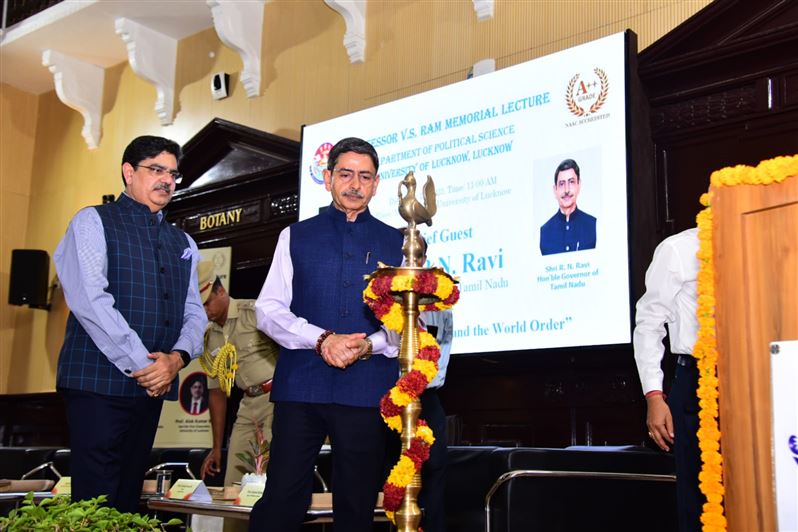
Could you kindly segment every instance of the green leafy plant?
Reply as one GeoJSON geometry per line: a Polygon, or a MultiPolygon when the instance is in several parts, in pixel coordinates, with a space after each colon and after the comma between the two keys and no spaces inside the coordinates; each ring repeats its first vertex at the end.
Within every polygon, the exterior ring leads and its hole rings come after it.
{"type": "Polygon", "coordinates": [[[162,531],[163,527],[183,524],[180,519],[172,519],[166,523],[161,523],[158,519],[131,513],[122,513],[115,509],[104,505],[108,496],[102,495],[94,499],[71,502],[69,496],[60,496],[44,499],[37,505],[33,499],[33,493],[28,493],[25,498],[21,507],[11,510],[7,517],[0,517],[0,532],[34,532],[47,531],[58,532],[85,531],[89,532],[98,531],[116,532],[127,531],[162,531]]]}
{"type": "Polygon", "coordinates": [[[262,422],[257,422],[253,420],[256,430],[255,429],[256,440],[249,442],[251,450],[241,453],[236,453],[236,457],[238,458],[248,466],[249,472],[259,475],[264,475],[269,458],[269,442],[265,439],[262,422]]]}

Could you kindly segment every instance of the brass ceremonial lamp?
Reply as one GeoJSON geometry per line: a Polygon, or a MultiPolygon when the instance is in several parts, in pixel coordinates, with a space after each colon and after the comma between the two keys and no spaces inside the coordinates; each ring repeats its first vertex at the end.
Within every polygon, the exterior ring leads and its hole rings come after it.
{"type": "MultiPolygon", "coordinates": [[[[419,340],[417,327],[419,312],[419,294],[413,291],[401,292],[402,313],[404,317],[404,321],[399,354],[399,363],[402,376],[411,370],[415,357],[419,350],[419,340]]],[[[398,532],[417,531],[421,518],[421,512],[417,504],[417,500],[422,484],[420,472],[416,472],[413,479],[407,487],[403,501],[395,516],[398,532]]],[[[417,422],[422,409],[418,398],[401,409],[402,431],[401,435],[402,451],[408,449],[416,432],[417,422]]],[[[403,247],[406,262],[412,266],[398,269],[398,273],[413,275],[424,268],[408,259],[408,254],[412,257],[418,247],[422,246],[417,229],[408,227],[405,236],[405,243],[403,247]]]]}
{"type": "MultiPolygon", "coordinates": [[[[436,211],[434,183],[429,175],[424,186],[424,202],[423,206],[415,197],[416,182],[412,171],[399,183],[399,213],[408,223],[407,228],[402,230],[405,236],[403,250],[405,266],[399,267],[384,267],[373,273],[369,278],[400,275],[416,278],[420,273],[434,271],[449,276],[438,268],[432,269],[423,267],[427,247],[415,225],[419,223],[431,224],[432,217],[436,211]],[[406,195],[402,194],[402,186],[406,187],[406,195]]],[[[402,376],[410,372],[419,349],[419,338],[418,329],[419,305],[431,303],[438,299],[434,296],[420,294],[412,290],[393,293],[394,300],[401,303],[404,322],[401,337],[399,361],[402,376]]],[[[421,518],[421,512],[417,504],[417,497],[422,485],[420,471],[417,471],[407,486],[403,500],[395,515],[397,529],[401,532],[417,531],[421,518]]],[[[417,398],[402,408],[401,416],[402,424],[401,440],[403,453],[409,448],[417,430],[417,424],[421,410],[420,400],[417,398]]]]}

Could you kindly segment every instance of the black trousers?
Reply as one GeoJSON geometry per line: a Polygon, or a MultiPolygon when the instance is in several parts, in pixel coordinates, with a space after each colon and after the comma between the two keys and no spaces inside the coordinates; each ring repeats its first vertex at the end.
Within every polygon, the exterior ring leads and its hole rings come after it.
{"type": "Polygon", "coordinates": [[[698,371],[694,363],[688,366],[677,365],[668,400],[673,420],[675,437],[673,448],[675,460],[677,481],[676,488],[679,532],[699,532],[702,528],[700,521],[703,504],[707,501],[700,491],[698,477],[701,467],[701,463],[697,432],[699,427],[697,390],[698,382],[698,371]]]}
{"type": "Polygon", "coordinates": [[[436,389],[428,389],[420,397],[422,408],[421,417],[426,420],[433,432],[435,441],[430,450],[430,457],[424,464],[422,468],[422,486],[419,496],[419,505],[425,510],[421,525],[425,532],[445,532],[446,528],[445,501],[445,479],[447,460],[446,414],[442,406],[436,389]]]}
{"type": "Polygon", "coordinates": [[[105,493],[108,497],[108,504],[122,512],[138,512],[142,486],[164,399],[145,397],[136,398],[107,396],[78,390],[60,390],[65,397],[70,436],[71,487],[73,500],[91,499],[105,493]]]}
{"type": "Polygon", "coordinates": [[[381,487],[383,464],[385,460],[386,431],[378,409],[328,404],[276,402],[272,427],[273,435],[267,472],[267,482],[263,496],[254,506],[250,515],[249,531],[291,532],[300,530],[310,503],[313,486],[313,468],[326,435],[330,436],[332,451],[332,482],[334,517],[333,529],[339,532],[371,532],[377,495],[381,487]]]}

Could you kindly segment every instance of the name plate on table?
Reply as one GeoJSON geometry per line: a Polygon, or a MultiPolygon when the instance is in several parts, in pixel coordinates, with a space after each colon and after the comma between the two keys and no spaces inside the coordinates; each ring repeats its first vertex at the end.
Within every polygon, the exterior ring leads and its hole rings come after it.
{"type": "Polygon", "coordinates": [[[51,493],[55,495],[71,495],[71,477],[65,476],[60,478],[53,488],[52,487],[51,493]]]}
{"type": "Polygon", "coordinates": [[[166,498],[210,503],[212,500],[210,493],[202,480],[179,479],[169,489],[166,494],[166,498]]]}
{"type": "Polygon", "coordinates": [[[313,493],[312,496],[310,508],[312,510],[328,510],[332,509],[332,492],[326,492],[324,493],[313,493]]]}
{"type": "Polygon", "coordinates": [[[266,484],[257,483],[249,483],[242,488],[237,499],[235,500],[234,504],[242,506],[252,507],[262,496],[266,484]]]}

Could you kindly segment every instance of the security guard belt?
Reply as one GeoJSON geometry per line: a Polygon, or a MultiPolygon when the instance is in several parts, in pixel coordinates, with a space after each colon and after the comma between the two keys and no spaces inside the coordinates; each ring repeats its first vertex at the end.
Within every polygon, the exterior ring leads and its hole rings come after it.
{"type": "Polygon", "coordinates": [[[250,386],[243,390],[245,394],[250,397],[256,397],[270,392],[272,387],[272,379],[268,379],[262,383],[250,386]]]}

